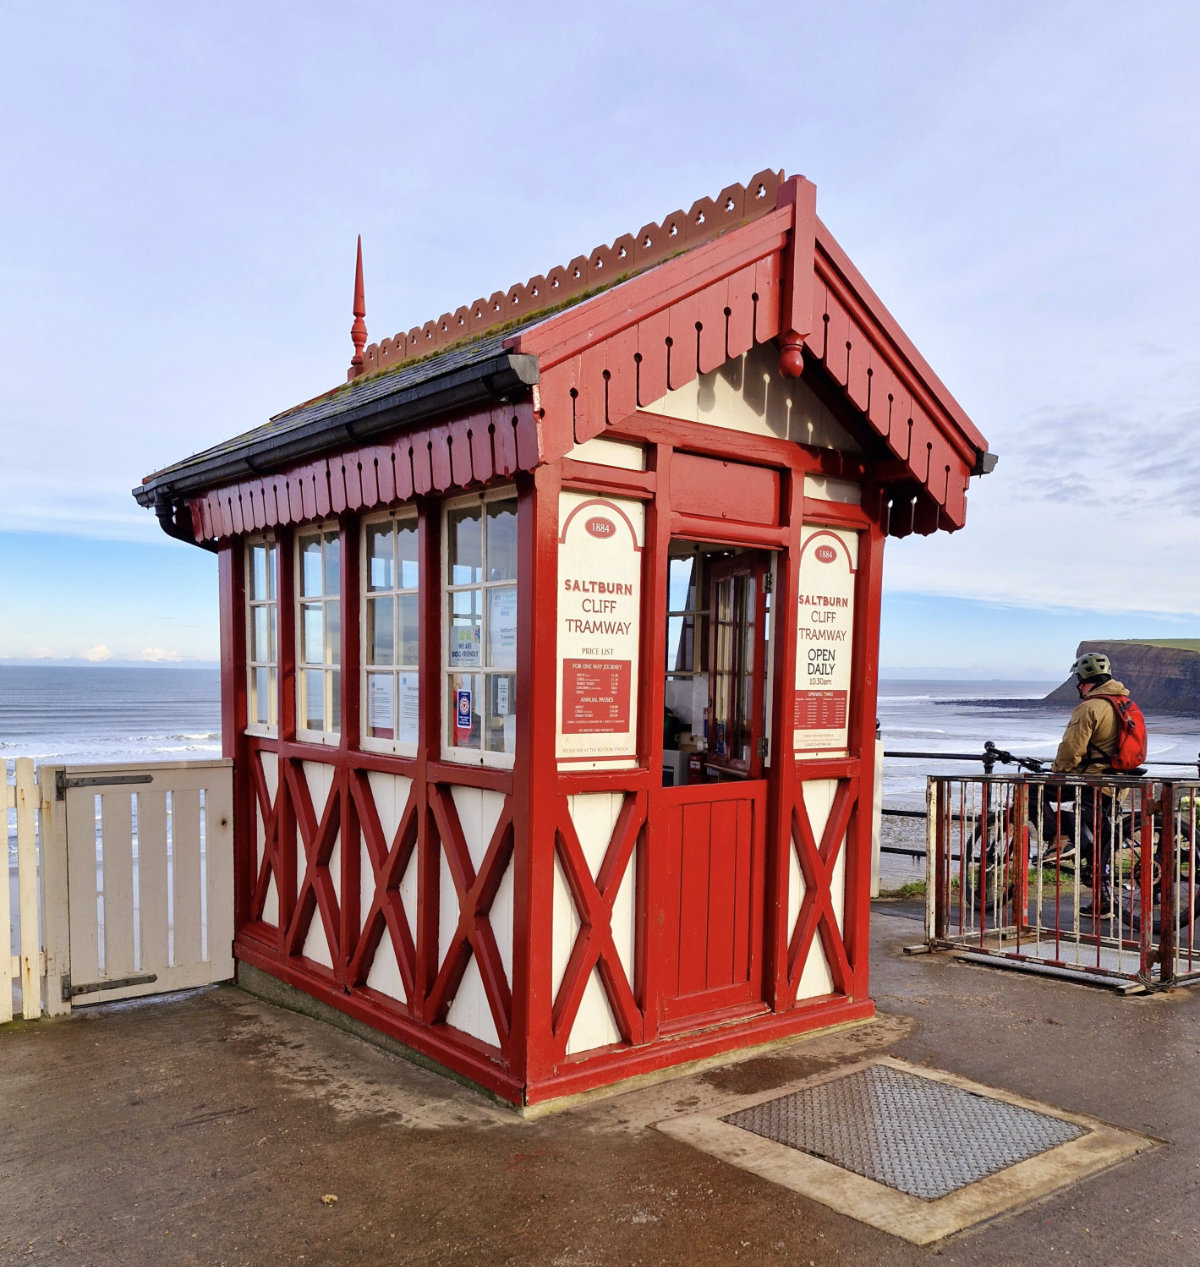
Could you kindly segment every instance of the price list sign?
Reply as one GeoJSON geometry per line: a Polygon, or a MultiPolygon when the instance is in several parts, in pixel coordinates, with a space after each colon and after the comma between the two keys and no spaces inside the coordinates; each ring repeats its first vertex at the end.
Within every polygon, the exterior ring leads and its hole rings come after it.
{"type": "Polygon", "coordinates": [[[644,508],[640,502],[565,491],[560,496],[557,626],[559,701],[556,747],[558,759],[586,767],[631,762],[636,756],[638,650],[640,638],[641,584],[644,508]]]}

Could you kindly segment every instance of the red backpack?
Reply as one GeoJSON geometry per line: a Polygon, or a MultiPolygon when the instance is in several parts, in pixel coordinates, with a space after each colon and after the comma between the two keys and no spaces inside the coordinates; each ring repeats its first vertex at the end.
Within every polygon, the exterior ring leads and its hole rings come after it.
{"type": "Polygon", "coordinates": [[[1127,772],[1139,768],[1147,757],[1147,734],[1144,716],[1136,703],[1127,696],[1105,695],[1094,697],[1107,700],[1115,709],[1118,730],[1117,745],[1110,759],[1112,768],[1116,772],[1127,772]]]}

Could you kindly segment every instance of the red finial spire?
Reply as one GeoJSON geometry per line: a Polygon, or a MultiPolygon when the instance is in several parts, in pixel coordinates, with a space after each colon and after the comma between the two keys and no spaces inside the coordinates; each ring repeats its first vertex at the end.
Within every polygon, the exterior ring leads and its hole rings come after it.
{"type": "Polygon", "coordinates": [[[357,256],[353,308],[354,321],[350,331],[355,351],[350,364],[348,380],[352,380],[363,373],[363,351],[367,338],[367,331],[364,319],[365,315],[361,235],[358,235],[357,256]]]}

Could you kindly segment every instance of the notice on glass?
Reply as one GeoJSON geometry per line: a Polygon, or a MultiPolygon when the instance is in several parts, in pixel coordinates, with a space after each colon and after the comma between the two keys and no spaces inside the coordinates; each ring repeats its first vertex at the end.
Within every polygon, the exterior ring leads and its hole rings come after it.
{"type": "Polygon", "coordinates": [[[397,730],[397,739],[403,742],[415,744],[418,740],[419,704],[418,675],[414,673],[398,675],[399,699],[399,724],[397,730]]]}
{"type": "Polygon", "coordinates": [[[371,731],[393,731],[395,724],[392,675],[375,673],[368,676],[368,726],[371,731]]]}
{"type": "Polygon", "coordinates": [[[641,572],[645,509],[640,502],[565,491],[560,495],[557,626],[559,705],[556,748],[559,759],[588,767],[637,758],[637,692],[641,605],[641,572]]]}
{"type": "Polygon", "coordinates": [[[478,624],[452,626],[450,630],[450,663],[452,667],[477,667],[480,663],[480,629],[478,624]]]}
{"type": "Polygon", "coordinates": [[[514,668],[516,664],[517,622],[517,588],[513,586],[494,589],[489,594],[488,649],[488,664],[494,667],[514,668]]]}
{"type": "Polygon", "coordinates": [[[855,585],[858,539],[855,531],[813,526],[806,528],[802,536],[797,618],[797,651],[794,708],[794,748],[797,756],[844,755],[847,751],[853,643],[855,585]]]}

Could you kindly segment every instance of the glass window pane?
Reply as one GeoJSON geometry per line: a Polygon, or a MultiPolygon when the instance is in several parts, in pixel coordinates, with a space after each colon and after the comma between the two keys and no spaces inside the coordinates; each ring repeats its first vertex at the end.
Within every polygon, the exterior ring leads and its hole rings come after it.
{"type": "Polygon", "coordinates": [[[487,503],[487,560],[488,580],[515,580],[517,576],[517,499],[506,499],[487,503]]]}
{"type": "Polygon", "coordinates": [[[250,711],[252,721],[258,724],[267,725],[270,720],[268,710],[269,701],[268,670],[264,668],[259,668],[254,671],[252,678],[253,688],[253,698],[250,711]]]}
{"type": "Polygon", "coordinates": [[[367,603],[367,623],[366,640],[368,665],[390,665],[394,663],[394,600],[390,597],[369,599],[367,603]]]}
{"type": "Polygon", "coordinates": [[[482,582],[481,508],[477,505],[450,510],[447,514],[447,539],[449,582],[452,586],[482,582]]]}
{"type": "Polygon", "coordinates": [[[267,606],[258,606],[253,609],[253,642],[250,659],[261,662],[270,660],[270,642],[268,630],[269,613],[267,606]]]}
{"type": "Polygon", "coordinates": [[[487,677],[488,706],[486,732],[486,747],[488,751],[508,753],[515,753],[516,733],[516,677],[510,674],[494,674],[487,677]]]}
{"type": "Polygon", "coordinates": [[[276,599],[276,554],[274,543],[270,543],[266,546],[268,577],[268,587],[266,597],[273,601],[276,599]]]}
{"type": "Polygon", "coordinates": [[[503,586],[488,591],[488,664],[494,667],[511,668],[516,666],[517,620],[517,590],[515,586],[503,586]]]}
{"type": "Polygon", "coordinates": [[[251,598],[257,600],[266,599],[268,591],[267,568],[267,548],[260,544],[252,547],[251,552],[251,598]]]}
{"type": "Polygon", "coordinates": [[[301,538],[300,546],[301,552],[301,594],[306,597],[321,596],[322,573],[320,536],[301,538]]]}
{"type": "Polygon", "coordinates": [[[334,670],[327,674],[331,688],[330,707],[326,727],[327,731],[340,732],[341,688],[340,671],[334,670]]]}
{"type": "Polygon", "coordinates": [[[324,591],[326,595],[337,596],[340,591],[340,543],[336,533],[325,534],[325,541],[323,554],[324,562],[324,591]]]}
{"type": "Polygon", "coordinates": [[[324,672],[318,669],[308,669],[302,673],[302,701],[301,714],[303,728],[310,730],[322,730],[324,726],[324,672]]]}
{"type": "Polygon", "coordinates": [[[418,537],[416,521],[407,521],[396,526],[396,542],[399,565],[398,587],[409,589],[418,588],[418,537]]]}
{"type": "Polygon", "coordinates": [[[451,673],[448,679],[447,717],[450,730],[450,741],[455,747],[479,749],[480,745],[479,687],[481,679],[479,675],[451,673]]]}
{"type": "Polygon", "coordinates": [[[420,607],[418,595],[407,595],[397,598],[399,625],[399,642],[397,662],[406,665],[415,666],[418,662],[419,630],[419,615],[420,607]]]}
{"type": "Polygon", "coordinates": [[[367,589],[373,591],[394,589],[393,544],[393,526],[389,523],[367,525],[367,589]]]}
{"type": "Polygon", "coordinates": [[[269,608],[269,626],[268,659],[273,664],[277,662],[278,615],[276,606],[273,602],[269,608]]]}
{"type": "Polygon", "coordinates": [[[301,658],[305,663],[319,664],[324,662],[324,628],[322,604],[302,604],[302,645],[301,658]]]}
{"type": "Polygon", "coordinates": [[[477,589],[458,591],[451,595],[451,611],[454,616],[469,616],[480,617],[482,613],[482,591],[477,589]]]}
{"type": "Polygon", "coordinates": [[[683,618],[679,616],[668,617],[667,626],[667,655],[666,664],[668,670],[684,671],[691,666],[681,662],[680,655],[683,626],[683,618]]]}
{"type": "Polygon", "coordinates": [[[326,623],[326,663],[340,664],[340,602],[333,601],[325,603],[326,623]]]}
{"type": "Polygon", "coordinates": [[[672,611],[683,611],[695,605],[688,600],[693,596],[694,555],[680,558],[672,558],[669,563],[668,592],[668,608],[672,611]]]}

